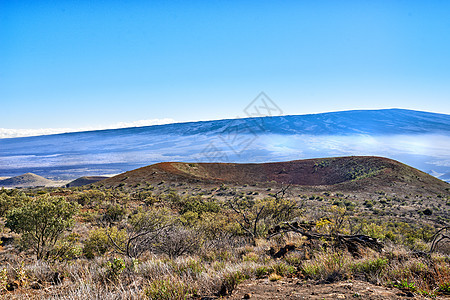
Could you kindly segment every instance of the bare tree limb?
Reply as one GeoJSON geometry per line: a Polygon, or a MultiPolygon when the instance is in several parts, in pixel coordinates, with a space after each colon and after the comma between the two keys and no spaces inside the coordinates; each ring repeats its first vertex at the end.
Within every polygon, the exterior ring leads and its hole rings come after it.
{"type": "Polygon", "coordinates": [[[450,226],[445,226],[437,231],[432,237],[432,241],[429,253],[433,253],[436,249],[437,246],[441,241],[446,239],[450,239],[450,237],[446,235],[442,234],[443,235],[439,238],[438,238],[443,231],[450,229],[450,226]]]}

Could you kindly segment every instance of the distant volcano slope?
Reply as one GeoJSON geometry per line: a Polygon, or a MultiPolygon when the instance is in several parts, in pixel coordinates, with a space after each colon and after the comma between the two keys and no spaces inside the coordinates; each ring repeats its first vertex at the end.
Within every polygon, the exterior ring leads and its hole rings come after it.
{"type": "Polygon", "coordinates": [[[168,161],[189,162],[257,163],[289,161],[301,158],[353,156],[364,155],[388,157],[402,162],[429,173],[436,174],[450,174],[450,115],[399,109],[385,109],[387,110],[346,111],[304,115],[279,116],[192,122],[119,129],[70,133],[54,135],[0,139],[0,176],[12,177],[28,172],[32,172],[48,178],[70,180],[84,176],[117,174],[151,164],[168,161]]]}
{"type": "Polygon", "coordinates": [[[52,181],[38,175],[31,173],[28,173],[14,177],[5,179],[0,181],[0,187],[15,188],[19,187],[23,188],[32,187],[51,187],[60,186],[61,184],[57,182],[52,181]]]}
{"type": "Polygon", "coordinates": [[[239,164],[235,163],[194,163],[172,162],[159,163],[124,173],[97,183],[107,187],[123,185],[132,186],[142,182],[157,183],[163,181],[174,182],[211,183],[252,184],[263,183],[280,183],[307,186],[329,186],[346,184],[350,187],[358,188],[358,185],[387,186],[391,185],[395,182],[408,185],[434,187],[440,189],[450,187],[450,185],[423,172],[394,160],[380,157],[367,156],[353,156],[349,157],[323,158],[271,163],[239,164]]]}
{"type": "Polygon", "coordinates": [[[106,176],[84,176],[70,182],[65,186],[68,187],[78,187],[91,184],[105,179],[110,178],[106,176]]]}

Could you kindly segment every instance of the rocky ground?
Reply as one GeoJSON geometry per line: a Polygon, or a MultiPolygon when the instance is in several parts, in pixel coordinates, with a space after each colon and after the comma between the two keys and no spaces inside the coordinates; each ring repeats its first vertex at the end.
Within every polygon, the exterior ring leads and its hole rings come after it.
{"type": "MultiPolygon", "coordinates": [[[[295,299],[384,299],[426,299],[425,297],[395,288],[391,288],[373,285],[367,282],[356,280],[338,282],[327,284],[301,280],[302,279],[284,279],[272,282],[267,279],[249,280],[239,285],[227,299],[284,299],[288,300],[295,299]]],[[[447,299],[442,296],[435,299],[447,299]]]]}

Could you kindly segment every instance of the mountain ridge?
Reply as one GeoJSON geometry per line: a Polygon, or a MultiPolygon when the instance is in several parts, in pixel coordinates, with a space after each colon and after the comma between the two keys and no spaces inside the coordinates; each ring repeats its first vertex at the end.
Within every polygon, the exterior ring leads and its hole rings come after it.
{"type": "Polygon", "coordinates": [[[221,184],[225,183],[238,185],[263,183],[290,184],[301,186],[333,186],[341,188],[364,189],[368,186],[388,187],[394,185],[406,185],[416,188],[421,188],[425,186],[429,189],[443,190],[445,188],[450,188],[449,184],[421,171],[394,160],[382,157],[366,156],[351,156],[347,157],[321,158],[269,163],[252,163],[248,164],[226,163],[203,163],[169,162],[158,163],[123,173],[93,184],[105,187],[138,186],[143,183],[158,184],[162,182],[177,183],[183,182],[195,184],[221,184]]]}
{"type": "Polygon", "coordinates": [[[15,188],[20,187],[24,188],[31,187],[41,187],[39,186],[52,187],[58,186],[61,184],[56,182],[35,174],[31,173],[26,173],[21,175],[10,178],[5,179],[0,181],[0,187],[15,188]]]}
{"type": "Polygon", "coordinates": [[[385,110],[360,110],[303,115],[278,116],[181,123],[60,134],[6,139],[0,139],[0,176],[12,177],[27,172],[35,172],[52,179],[73,179],[83,176],[117,174],[154,163],[166,161],[186,161],[209,162],[215,161],[244,163],[294,160],[300,158],[323,157],[333,157],[353,155],[370,155],[387,157],[398,160],[422,170],[431,170],[444,174],[450,172],[450,121],[450,115],[399,109],[387,109],[385,110]]]}
{"type": "Polygon", "coordinates": [[[66,187],[78,187],[94,183],[105,179],[110,178],[106,176],[83,176],[72,181],[67,184],[66,183],[66,187]]]}
{"type": "Polygon", "coordinates": [[[268,116],[236,118],[231,118],[212,120],[190,121],[155,125],[108,129],[91,130],[70,132],[44,135],[20,137],[6,138],[0,139],[0,140],[23,139],[38,137],[53,136],[60,136],[73,135],[83,133],[102,133],[126,131],[130,129],[157,129],[176,126],[188,126],[198,124],[204,124],[220,122],[251,121],[263,118],[264,119],[280,119],[286,118],[286,119],[306,117],[307,118],[319,116],[324,117],[332,117],[343,114],[374,113],[379,114],[393,112],[407,114],[421,114],[423,117],[438,116],[449,120],[445,128],[446,132],[450,127],[450,114],[430,112],[407,109],[395,108],[389,108],[389,109],[351,110],[335,111],[319,113],[315,113],[296,115],[268,116]]]}

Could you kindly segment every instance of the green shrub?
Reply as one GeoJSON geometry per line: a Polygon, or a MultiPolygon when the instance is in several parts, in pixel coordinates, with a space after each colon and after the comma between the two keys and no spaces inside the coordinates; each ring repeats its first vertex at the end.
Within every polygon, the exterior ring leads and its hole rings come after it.
{"type": "Polygon", "coordinates": [[[367,235],[373,238],[381,239],[385,239],[384,231],[385,231],[383,227],[374,223],[365,223],[362,227],[362,233],[367,235]]]}
{"type": "Polygon", "coordinates": [[[365,200],[364,205],[364,206],[368,208],[372,208],[374,204],[371,200],[365,200]]]}
{"type": "Polygon", "coordinates": [[[125,268],[125,263],[123,259],[121,258],[113,258],[113,259],[109,261],[106,263],[107,271],[107,278],[114,280],[118,279],[119,277],[122,273],[125,268]]]}
{"type": "MultiPolygon", "coordinates": [[[[189,239],[183,240],[180,233],[173,230],[176,219],[173,217],[173,213],[168,209],[164,208],[159,209],[155,208],[152,208],[144,212],[137,212],[129,217],[124,229],[119,231],[124,233],[124,239],[117,242],[111,243],[117,253],[128,256],[130,258],[137,258],[146,251],[155,251],[170,250],[178,253],[176,245],[165,241],[177,238],[171,233],[178,233],[178,242],[183,243],[183,247],[193,246],[195,244],[189,245],[189,239]],[[169,249],[165,248],[172,247],[169,249]]],[[[186,250],[186,247],[180,250],[186,250]]]]}
{"type": "Polygon", "coordinates": [[[319,279],[329,281],[333,281],[337,279],[343,279],[348,277],[350,269],[349,260],[347,256],[343,254],[334,252],[328,252],[317,255],[314,259],[309,261],[305,261],[301,266],[301,270],[303,274],[310,278],[315,279],[319,279]]]}
{"type": "Polygon", "coordinates": [[[190,259],[186,260],[188,261],[182,261],[178,263],[172,260],[169,261],[175,273],[181,276],[187,274],[191,276],[199,275],[200,274],[205,271],[205,269],[200,260],[190,259]]]}
{"type": "Polygon", "coordinates": [[[80,235],[73,233],[68,236],[57,242],[53,248],[49,253],[49,258],[55,260],[70,260],[78,258],[83,255],[83,250],[79,242],[80,235]]]}
{"type": "Polygon", "coordinates": [[[255,276],[258,278],[262,278],[268,275],[269,274],[269,270],[268,267],[264,266],[260,266],[255,269],[255,276]]]}
{"type": "Polygon", "coordinates": [[[229,294],[243,281],[249,278],[250,277],[246,274],[245,274],[240,271],[235,271],[224,276],[224,278],[222,284],[222,294],[228,293],[229,294]]]}
{"type": "Polygon", "coordinates": [[[378,280],[378,276],[383,273],[388,265],[388,260],[386,259],[380,258],[376,258],[371,260],[369,259],[356,263],[352,266],[353,271],[360,272],[364,274],[367,280],[371,281],[372,282],[377,282],[378,280]]]}
{"type": "Polygon", "coordinates": [[[112,248],[111,239],[118,245],[123,245],[126,238],[126,234],[124,230],[118,230],[117,227],[112,227],[107,229],[105,228],[101,228],[93,229],[91,232],[90,230],[88,239],[84,242],[83,253],[87,258],[91,259],[96,256],[103,255],[112,248]]]}
{"type": "Polygon", "coordinates": [[[394,287],[396,287],[400,289],[412,291],[413,292],[417,290],[417,287],[416,287],[414,282],[408,282],[408,280],[403,280],[394,285],[394,287]]]}
{"type": "Polygon", "coordinates": [[[275,273],[281,276],[290,276],[296,273],[296,271],[297,271],[295,267],[288,265],[283,262],[281,262],[271,266],[271,268],[273,271],[275,273]]]}
{"type": "Polygon", "coordinates": [[[302,254],[297,252],[290,252],[285,256],[285,260],[289,265],[296,266],[300,266],[304,260],[303,258],[304,258],[302,254]]]}
{"type": "Polygon", "coordinates": [[[180,200],[178,204],[180,210],[180,214],[184,214],[187,212],[194,212],[200,217],[203,213],[208,212],[217,213],[221,210],[218,202],[213,199],[205,199],[200,196],[193,196],[189,197],[185,197],[180,200]]]}
{"type": "Polygon", "coordinates": [[[177,279],[169,280],[168,278],[163,280],[156,280],[150,283],[150,285],[146,288],[144,293],[147,298],[151,300],[175,300],[188,299],[190,294],[190,288],[186,284],[181,281],[177,279]]]}
{"type": "Polygon", "coordinates": [[[112,204],[108,205],[105,212],[103,216],[103,220],[109,222],[115,222],[120,221],[123,219],[127,212],[126,208],[118,204],[112,204]]]}
{"type": "Polygon", "coordinates": [[[98,218],[98,214],[94,211],[83,211],[79,213],[79,217],[82,222],[93,222],[98,218]]]}
{"type": "Polygon", "coordinates": [[[450,293],[450,282],[446,282],[439,284],[438,291],[438,292],[443,293],[449,295],[450,293]]]}
{"type": "Polygon", "coordinates": [[[30,201],[30,197],[29,199],[23,192],[20,192],[20,193],[15,190],[7,190],[3,189],[1,190],[0,191],[0,217],[4,217],[10,209],[22,206],[23,203],[30,201]]]}
{"type": "Polygon", "coordinates": [[[244,261],[248,261],[257,262],[259,258],[259,255],[255,254],[257,253],[251,252],[246,254],[242,257],[243,262],[244,261]]]}
{"type": "Polygon", "coordinates": [[[104,201],[106,197],[105,193],[98,190],[87,190],[89,191],[84,191],[76,196],[75,199],[80,205],[85,206],[90,206],[94,204],[99,205],[104,201]]]}
{"type": "Polygon", "coordinates": [[[36,255],[37,259],[41,259],[46,257],[64,232],[72,226],[74,221],[73,216],[78,212],[78,206],[74,203],[69,203],[62,197],[43,196],[35,199],[27,203],[20,207],[10,210],[7,215],[6,226],[16,233],[22,234],[22,240],[25,246],[32,248],[36,255]]]}

